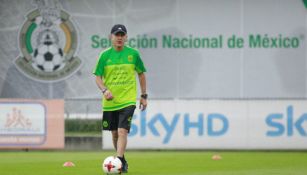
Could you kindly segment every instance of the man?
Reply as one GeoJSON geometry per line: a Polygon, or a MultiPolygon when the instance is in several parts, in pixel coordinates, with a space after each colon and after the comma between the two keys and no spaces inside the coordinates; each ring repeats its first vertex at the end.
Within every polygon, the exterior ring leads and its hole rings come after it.
{"type": "Polygon", "coordinates": [[[125,41],[127,41],[127,31],[125,26],[121,24],[117,24],[112,27],[110,38],[113,46],[101,52],[95,68],[93,72],[96,76],[96,82],[103,95],[103,121],[102,119],[103,130],[110,130],[112,134],[113,145],[117,152],[117,156],[123,163],[122,172],[126,173],[128,169],[128,164],[124,157],[124,153],[126,149],[127,142],[127,138],[131,125],[132,118],[136,105],[137,92],[135,72],[137,72],[141,90],[141,95],[139,108],[144,111],[147,106],[146,81],[145,74],[146,70],[140,56],[138,51],[125,45],[125,41]]]}

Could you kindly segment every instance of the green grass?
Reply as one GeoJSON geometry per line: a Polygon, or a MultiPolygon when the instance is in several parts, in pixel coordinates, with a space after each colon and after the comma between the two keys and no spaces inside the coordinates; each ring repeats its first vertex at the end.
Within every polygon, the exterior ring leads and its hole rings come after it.
{"type": "MultiPolygon", "coordinates": [[[[215,161],[211,159],[213,152],[195,151],[190,152],[186,151],[181,152],[177,151],[163,151],[139,152],[129,151],[125,154],[129,162],[129,175],[307,175],[307,152],[220,152],[222,160],[215,161]]],[[[0,174],[3,175],[102,175],[101,164],[104,158],[114,154],[114,152],[56,152],[50,151],[42,152],[38,151],[22,152],[2,152],[0,154],[0,174]],[[71,161],[75,163],[76,167],[61,167],[65,161],[71,161]]]]}

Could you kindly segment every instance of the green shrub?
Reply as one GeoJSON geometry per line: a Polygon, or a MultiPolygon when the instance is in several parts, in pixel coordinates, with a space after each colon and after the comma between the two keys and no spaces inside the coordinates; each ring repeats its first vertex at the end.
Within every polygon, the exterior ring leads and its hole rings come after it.
{"type": "Polygon", "coordinates": [[[80,133],[84,132],[91,133],[95,132],[100,133],[101,131],[101,119],[65,119],[65,133],[70,133],[75,132],[80,133]]]}

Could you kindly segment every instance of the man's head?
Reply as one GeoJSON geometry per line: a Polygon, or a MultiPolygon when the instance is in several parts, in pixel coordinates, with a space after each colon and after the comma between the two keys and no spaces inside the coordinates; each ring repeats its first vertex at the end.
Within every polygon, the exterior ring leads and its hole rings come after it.
{"type": "Polygon", "coordinates": [[[114,47],[120,49],[124,46],[124,44],[127,39],[127,30],[125,26],[121,24],[117,24],[113,26],[111,30],[111,40],[114,47]]]}

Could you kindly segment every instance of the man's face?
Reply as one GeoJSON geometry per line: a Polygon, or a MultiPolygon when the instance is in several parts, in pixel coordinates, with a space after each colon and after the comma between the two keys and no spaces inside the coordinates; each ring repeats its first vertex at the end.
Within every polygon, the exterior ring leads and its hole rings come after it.
{"type": "Polygon", "coordinates": [[[118,47],[123,47],[125,42],[127,38],[127,35],[125,33],[119,32],[120,33],[112,34],[111,35],[111,39],[113,46],[118,47]]]}

